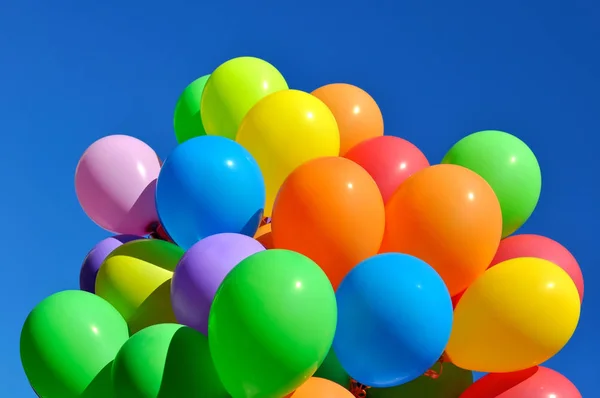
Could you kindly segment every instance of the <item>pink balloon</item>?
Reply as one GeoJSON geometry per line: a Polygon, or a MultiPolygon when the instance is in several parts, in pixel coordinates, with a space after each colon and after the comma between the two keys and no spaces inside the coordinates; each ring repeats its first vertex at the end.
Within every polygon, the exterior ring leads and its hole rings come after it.
{"type": "Polygon", "coordinates": [[[88,217],[101,227],[114,233],[121,234],[145,235],[151,232],[151,226],[158,221],[155,203],[155,188],[161,165],[158,156],[150,146],[138,139],[124,135],[112,135],[97,140],[84,152],[77,166],[75,177],[76,193],[80,204],[88,217]]]}
{"type": "Polygon", "coordinates": [[[581,394],[578,390],[566,377],[551,369],[540,366],[520,371],[508,373],[490,373],[478,380],[467,389],[459,398],[582,398],[581,394]]]}
{"type": "Polygon", "coordinates": [[[563,246],[559,243],[549,238],[543,236],[531,234],[525,234],[521,235],[514,235],[502,240],[496,254],[490,266],[491,267],[501,262],[511,259],[523,257],[531,257],[543,259],[551,262],[559,266],[567,272],[574,282],[578,290],[581,302],[583,300],[584,290],[584,281],[582,272],[577,261],[571,253],[563,246]]]}

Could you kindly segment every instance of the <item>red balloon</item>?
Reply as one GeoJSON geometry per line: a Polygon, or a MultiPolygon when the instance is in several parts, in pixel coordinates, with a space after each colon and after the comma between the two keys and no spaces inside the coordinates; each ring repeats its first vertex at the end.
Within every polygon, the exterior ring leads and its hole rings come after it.
{"type": "Polygon", "coordinates": [[[505,373],[490,373],[480,379],[470,386],[459,398],[582,398],[581,394],[578,390],[566,377],[551,369],[539,366],[517,372],[505,373]]]}
{"type": "Polygon", "coordinates": [[[344,157],[362,166],[371,176],[377,184],[385,203],[400,185],[409,177],[416,172],[429,166],[429,162],[422,152],[413,144],[401,138],[392,136],[380,136],[361,142],[349,150],[344,157]]]}
{"type": "Polygon", "coordinates": [[[464,294],[466,290],[463,290],[463,291],[451,297],[453,308],[455,309],[458,303],[464,294]]]}
{"type": "Polygon", "coordinates": [[[581,301],[583,300],[584,288],[584,282],[582,272],[577,261],[571,253],[563,246],[559,243],[549,238],[543,236],[531,234],[524,234],[511,236],[502,240],[490,267],[507,260],[523,257],[531,257],[543,259],[551,262],[557,265],[567,272],[577,287],[581,301]]]}

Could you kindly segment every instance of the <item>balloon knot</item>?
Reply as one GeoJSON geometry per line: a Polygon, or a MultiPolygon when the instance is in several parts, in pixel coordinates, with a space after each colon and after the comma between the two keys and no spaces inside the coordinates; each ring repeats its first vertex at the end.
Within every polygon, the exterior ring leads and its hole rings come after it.
{"type": "Polygon", "coordinates": [[[259,227],[261,227],[265,225],[270,223],[271,222],[271,218],[269,217],[264,217],[261,221],[259,227]]]}
{"type": "Polygon", "coordinates": [[[443,366],[445,362],[448,362],[444,353],[439,359],[437,362],[440,364],[439,371],[436,371],[432,369],[427,370],[424,374],[425,377],[429,377],[434,380],[439,378],[442,374],[443,370],[443,366]]]}
{"type": "Polygon", "coordinates": [[[169,236],[161,224],[157,222],[158,223],[153,223],[150,227],[151,232],[148,236],[152,239],[156,239],[166,241],[172,243],[174,243],[172,239],[169,236]]]}
{"type": "Polygon", "coordinates": [[[351,380],[351,387],[350,392],[357,398],[366,398],[367,394],[367,389],[371,388],[367,386],[360,383],[355,380],[351,380]]]}

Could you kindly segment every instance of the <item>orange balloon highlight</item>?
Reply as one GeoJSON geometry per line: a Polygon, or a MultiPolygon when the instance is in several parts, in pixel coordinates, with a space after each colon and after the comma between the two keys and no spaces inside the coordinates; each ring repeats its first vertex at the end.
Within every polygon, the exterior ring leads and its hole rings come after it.
{"type": "Polygon", "coordinates": [[[385,209],[381,194],[374,180],[361,166],[347,159],[339,157],[327,157],[312,160],[295,169],[287,178],[281,188],[274,206],[271,223],[274,247],[292,250],[308,256],[322,268],[335,288],[352,268],[361,261],[376,254],[381,244],[385,226],[385,209]]]}
{"type": "Polygon", "coordinates": [[[498,200],[494,192],[487,182],[477,174],[460,166],[443,164],[430,167],[415,173],[400,186],[386,205],[386,225],[385,234],[380,252],[401,252],[420,258],[434,268],[444,280],[452,296],[459,294],[485,271],[495,254],[500,242],[502,230],[502,215],[498,200]]]}
{"type": "Polygon", "coordinates": [[[326,104],[334,115],[338,125],[340,136],[340,155],[344,155],[347,151],[359,143],[368,139],[384,135],[384,124],[382,114],[376,102],[367,92],[353,85],[341,83],[324,85],[311,93],[326,104]]]}
{"type": "Polygon", "coordinates": [[[355,398],[352,393],[341,386],[331,381],[321,378],[313,377],[309,379],[288,397],[293,398],[355,398]]]}
{"type": "Polygon", "coordinates": [[[272,249],[274,248],[273,244],[271,223],[265,224],[259,227],[254,237],[257,241],[263,245],[267,249],[272,249]]]}

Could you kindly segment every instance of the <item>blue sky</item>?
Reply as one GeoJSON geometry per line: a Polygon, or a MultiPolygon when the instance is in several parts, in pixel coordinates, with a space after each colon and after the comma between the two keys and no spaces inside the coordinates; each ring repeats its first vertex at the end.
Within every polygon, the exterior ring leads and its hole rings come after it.
{"type": "Polygon", "coordinates": [[[292,87],[309,91],[328,82],[349,82],[370,91],[383,111],[387,134],[399,135],[418,145],[432,162],[438,162],[453,143],[465,134],[484,129],[504,129],[524,139],[538,156],[543,172],[543,194],[537,209],[522,231],[547,235],[568,247],[580,261],[586,282],[583,316],[573,341],[548,364],[571,379],[586,397],[597,395],[598,311],[600,304],[597,231],[598,137],[600,125],[600,56],[597,51],[600,34],[600,5],[593,0],[510,0],[500,1],[456,0],[360,1],[356,0],[252,1],[78,1],[8,0],[0,8],[0,139],[4,162],[1,171],[0,207],[3,211],[3,267],[6,280],[0,291],[4,306],[0,338],[2,390],[10,397],[33,397],[19,363],[18,340],[21,326],[29,310],[44,297],[59,290],[77,287],[80,263],[91,246],[108,235],[87,219],[77,202],[73,184],[75,166],[84,149],[97,138],[113,133],[131,134],[149,143],[163,158],[175,147],[171,115],[179,93],[192,80],[211,71],[222,62],[235,56],[252,55],[267,59],[281,70],[292,87]]]}

